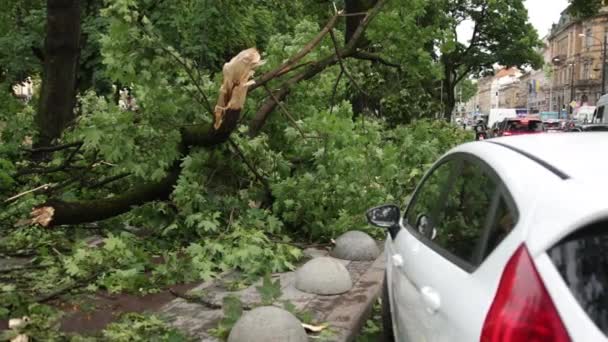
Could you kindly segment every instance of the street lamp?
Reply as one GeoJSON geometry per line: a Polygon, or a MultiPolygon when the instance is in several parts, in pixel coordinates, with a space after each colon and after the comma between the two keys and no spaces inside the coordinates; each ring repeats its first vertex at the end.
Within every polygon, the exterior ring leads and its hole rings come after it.
{"type": "Polygon", "coordinates": [[[607,37],[608,36],[604,35],[604,41],[600,40],[600,39],[593,36],[584,34],[585,33],[581,33],[580,32],[579,37],[584,37],[591,38],[599,42],[602,46],[602,80],[601,91],[601,95],[604,95],[605,91],[606,67],[606,57],[607,37]]]}

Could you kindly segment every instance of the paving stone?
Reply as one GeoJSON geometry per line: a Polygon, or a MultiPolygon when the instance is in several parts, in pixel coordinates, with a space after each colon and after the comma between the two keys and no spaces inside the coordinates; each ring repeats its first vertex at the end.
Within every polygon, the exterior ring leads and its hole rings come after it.
{"type": "Polygon", "coordinates": [[[297,289],[305,292],[323,295],[330,295],[343,293],[349,290],[352,286],[352,281],[350,275],[345,266],[333,258],[327,257],[321,257],[310,260],[296,271],[296,280],[295,285],[297,289]]]}
{"type": "Polygon", "coordinates": [[[286,341],[293,342],[307,342],[308,338],[306,333],[299,320],[293,315],[287,311],[273,306],[267,306],[263,307],[259,307],[251,311],[244,314],[236,323],[232,329],[228,338],[228,342],[282,342],[286,341]]]}
{"type": "Polygon", "coordinates": [[[210,336],[208,332],[211,328],[215,328],[223,316],[222,310],[210,310],[199,304],[191,303],[181,299],[176,299],[166,305],[160,310],[160,314],[173,326],[183,332],[202,341],[219,341],[214,337],[210,336]]]}
{"type": "Polygon", "coordinates": [[[380,253],[377,242],[371,238],[368,234],[360,231],[350,231],[343,234],[335,240],[336,242],[334,247],[330,253],[331,256],[341,259],[357,261],[372,261],[376,259],[380,253]]]}

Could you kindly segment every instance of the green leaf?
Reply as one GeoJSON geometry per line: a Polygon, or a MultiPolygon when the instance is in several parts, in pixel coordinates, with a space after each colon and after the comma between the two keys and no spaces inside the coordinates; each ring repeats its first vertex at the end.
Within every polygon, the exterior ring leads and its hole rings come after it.
{"type": "Polygon", "coordinates": [[[269,273],[268,273],[263,277],[262,286],[256,286],[256,289],[260,295],[264,305],[270,305],[276,301],[282,294],[280,280],[280,278],[273,282],[269,273]]]}

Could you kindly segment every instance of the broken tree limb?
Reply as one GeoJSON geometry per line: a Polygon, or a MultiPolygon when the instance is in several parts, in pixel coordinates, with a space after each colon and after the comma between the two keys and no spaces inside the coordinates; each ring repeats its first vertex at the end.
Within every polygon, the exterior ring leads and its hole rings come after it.
{"type": "Polygon", "coordinates": [[[335,26],[340,12],[333,15],[322,30],[308,43],[298,52],[278,67],[264,74],[252,85],[250,91],[260,86],[265,85],[269,81],[280,75],[287,73],[285,72],[296,70],[292,66],[300,60],[316,47],[330,30],[335,26]]]}
{"type": "Polygon", "coordinates": [[[379,63],[381,64],[401,70],[401,65],[397,64],[398,63],[391,62],[378,55],[371,53],[363,51],[357,51],[352,57],[357,59],[366,60],[379,63]]]}
{"type": "Polygon", "coordinates": [[[369,97],[369,96],[359,85],[347,68],[342,58],[340,49],[339,48],[337,40],[333,31],[334,30],[330,30],[330,36],[332,40],[336,55],[342,72],[348,77],[351,82],[360,93],[365,95],[365,96],[369,97]]]}
{"type": "MultiPolygon", "coordinates": [[[[68,202],[52,199],[32,210],[30,223],[46,227],[69,224],[75,224],[98,221],[128,212],[132,207],[140,205],[149,201],[165,199],[171,194],[181,171],[181,160],[177,159],[164,178],[158,181],[143,183],[123,193],[108,198],[68,202]]],[[[261,58],[257,50],[252,48],[242,51],[229,62],[224,65],[223,73],[224,79],[214,114],[214,122],[206,125],[192,126],[182,129],[181,136],[180,153],[187,154],[192,146],[209,148],[226,142],[231,134],[236,128],[254,70],[262,63],[261,58]]]]}
{"type": "MultiPolygon", "coordinates": [[[[374,6],[368,11],[366,16],[361,20],[359,25],[351,37],[351,39],[339,53],[327,56],[310,64],[305,70],[282,83],[279,87],[279,90],[273,93],[276,98],[280,101],[284,99],[290,91],[291,87],[301,81],[310,79],[315,76],[326,68],[335,64],[338,62],[338,55],[342,58],[350,57],[357,52],[357,42],[361,37],[373,19],[380,11],[387,0],[378,0],[374,6]]],[[[249,136],[253,137],[259,134],[268,117],[278,105],[274,98],[268,98],[262,105],[255,114],[249,125],[249,136]]]]}
{"type": "Polygon", "coordinates": [[[5,200],[4,203],[10,202],[19,198],[27,194],[38,191],[39,190],[45,190],[55,185],[54,183],[48,183],[37,187],[20,193],[16,195],[10,197],[5,200]]]}
{"type": "Polygon", "coordinates": [[[289,112],[287,109],[281,102],[272,92],[265,84],[264,88],[272,99],[273,99],[285,115],[287,118],[292,124],[299,132],[302,136],[304,138],[306,138],[306,135],[300,127],[297,122],[289,112]]]}
{"type": "Polygon", "coordinates": [[[24,148],[23,150],[30,153],[52,152],[53,152],[65,149],[72,147],[75,147],[83,144],[83,141],[75,141],[77,142],[67,143],[65,144],[52,146],[35,148],[30,149],[24,148]]]}
{"type": "Polygon", "coordinates": [[[335,97],[337,93],[337,89],[342,76],[344,72],[342,71],[344,70],[340,70],[340,72],[337,77],[333,87],[331,100],[330,101],[330,109],[329,114],[331,115],[333,111],[333,109],[335,105],[335,97]]]}

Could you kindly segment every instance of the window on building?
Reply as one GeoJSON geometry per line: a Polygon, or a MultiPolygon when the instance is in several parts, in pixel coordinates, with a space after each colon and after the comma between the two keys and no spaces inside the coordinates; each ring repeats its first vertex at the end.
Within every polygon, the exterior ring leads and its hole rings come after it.
{"type": "Polygon", "coordinates": [[[585,62],[582,66],[581,74],[581,78],[582,80],[586,80],[590,79],[591,62],[585,62]]]}
{"type": "Polygon", "coordinates": [[[585,37],[586,37],[585,42],[585,46],[588,50],[589,49],[593,46],[594,42],[593,35],[591,28],[587,28],[585,32],[585,37]]]}

